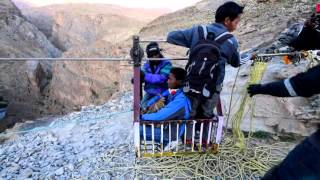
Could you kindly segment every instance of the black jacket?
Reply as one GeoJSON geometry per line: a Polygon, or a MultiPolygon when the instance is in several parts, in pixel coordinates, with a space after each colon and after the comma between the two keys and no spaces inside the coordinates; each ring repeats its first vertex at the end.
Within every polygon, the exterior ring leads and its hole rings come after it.
{"type": "Polygon", "coordinates": [[[292,97],[296,96],[309,97],[313,95],[318,94],[320,93],[320,65],[318,65],[308,70],[307,72],[301,73],[291,78],[279,81],[266,84],[262,85],[259,88],[259,92],[256,94],[266,94],[279,97],[292,97]]]}
{"type": "Polygon", "coordinates": [[[304,26],[298,37],[292,41],[289,45],[290,46],[294,48],[296,50],[313,50],[320,49],[320,32],[315,29],[313,29],[309,27],[304,26]]]}
{"type": "MultiPolygon", "coordinates": [[[[308,70],[307,72],[301,73],[291,78],[284,80],[276,82],[274,82],[262,85],[256,85],[257,87],[254,93],[255,94],[265,94],[280,97],[292,97],[296,96],[309,97],[313,95],[318,94],[320,93],[320,65],[318,65],[308,70]]],[[[318,130],[318,131],[309,137],[308,139],[312,144],[313,146],[317,148],[320,153],[320,126],[318,130]]]]}

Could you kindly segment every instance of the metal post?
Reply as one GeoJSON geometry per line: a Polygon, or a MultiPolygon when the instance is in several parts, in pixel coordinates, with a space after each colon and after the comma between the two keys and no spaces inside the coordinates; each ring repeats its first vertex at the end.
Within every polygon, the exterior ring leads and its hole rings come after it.
{"type": "Polygon", "coordinates": [[[223,113],[223,109],[220,94],[219,96],[217,106],[218,119],[218,123],[216,135],[216,143],[214,147],[214,151],[217,151],[223,135],[224,119],[223,113]]]}
{"type": "Polygon", "coordinates": [[[141,84],[140,79],[141,73],[140,75],[141,63],[143,57],[143,53],[144,53],[141,47],[140,48],[139,36],[134,36],[133,39],[133,47],[130,52],[131,57],[133,61],[134,69],[134,108],[133,106],[134,112],[134,132],[135,132],[134,136],[135,136],[134,140],[137,156],[140,157],[140,122],[140,96],[141,98],[140,86],[141,84]]]}

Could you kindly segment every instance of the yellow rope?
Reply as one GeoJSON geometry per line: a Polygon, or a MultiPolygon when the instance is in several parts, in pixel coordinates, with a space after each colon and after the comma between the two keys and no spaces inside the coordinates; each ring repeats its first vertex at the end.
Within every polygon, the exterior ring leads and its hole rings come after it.
{"type": "MultiPolygon", "coordinates": [[[[242,93],[243,95],[238,111],[237,111],[232,119],[232,130],[234,138],[237,140],[236,145],[241,151],[245,150],[246,146],[245,145],[245,138],[243,133],[241,129],[241,124],[244,116],[245,108],[246,108],[248,103],[252,103],[250,98],[245,88],[242,93]]],[[[252,68],[251,71],[250,75],[250,79],[248,82],[246,88],[248,85],[251,84],[255,84],[260,82],[267,67],[267,63],[263,62],[256,62],[252,68]]]]}
{"type": "MultiPolygon", "coordinates": [[[[113,175],[121,176],[125,174],[135,174],[137,179],[147,179],[151,178],[168,179],[175,179],[179,178],[186,179],[215,179],[219,177],[222,179],[258,179],[264,175],[266,171],[267,171],[282,160],[290,149],[292,144],[284,143],[279,143],[271,145],[262,145],[257,142],[251,141],[246,143],[246,151],[241,152],[239,148],[235,146],[232,138],[226,138],[221,146],[220,152],[217,154],[208,154],[177,157],[144,158],[138,159],[136,163],[131,161],[121,154],[110,153],[108,152],[100,157],[101,163],[105,163],[105,168],[98,168],[90,177],[99,177],[99,174],[107,173],[113,175]],[[113,165],[110,167],[111,161],[113,165]]],[[[249,139],[245,139],[246,142],[249,139]]]]}

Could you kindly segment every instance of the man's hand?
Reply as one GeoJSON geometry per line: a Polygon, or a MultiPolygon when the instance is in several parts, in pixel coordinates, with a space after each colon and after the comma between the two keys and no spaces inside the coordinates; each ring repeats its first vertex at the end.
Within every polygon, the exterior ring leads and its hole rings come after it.
{"type": "Polygon", "coordinates": [[[248,93],[250,96],[251,97],[255,96],[253,95],[261,94],[261,84],[251,84],[247,89],[248,93]]]}

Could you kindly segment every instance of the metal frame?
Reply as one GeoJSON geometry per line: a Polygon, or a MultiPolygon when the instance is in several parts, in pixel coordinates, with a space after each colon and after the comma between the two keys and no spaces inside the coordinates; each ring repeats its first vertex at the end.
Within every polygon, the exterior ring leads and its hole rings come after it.
{"type": "MultiPolygon", "coordinates": [[[[134,63],[134,109],[134,141],[136,153],[137,157],[151,157],[174,156],[182,156],[196,154],[213,153],[217,153],[222,137],[224,123],[223,112],[220,96],[218,101],[217,108],[218,116],[212,119],[183,120],[174,120],[162,122],[158,122],[142,121],[140,118],[140,102],[142,94],[141,89],[140,74],[141,62],[148,59],[143,59],[143,50],[140,45],[140,43],[157,42],[167,42],[163,40],[144,40],[140,41],[138,36],[133,36],[133,47],[131,51],[131,57],[134,63]],[[175,151],[165,151],[164,148],[163,138],[164,136],[164,127],[168,125],[169,131],[169,139],[168,146],[170,147],[172,142],[171,141],[172,132],[171,131],[172,127],[172,123],[175,123],[177,127],[176,130],[176,139],[179,144],[179,127],[182,127],[185,123],[184,144],[184,151],[179,151],[179,146],[176,147],[175,151]],[[193,123],[192,142],[191,151],[186,150],[187,123],[193,123]],[[156,144],[154,138],[154,132],[155,126],[160,126],[161,132],[161,136],[160,143],[156,143],[160,146],[160,151],[156,152],[155,148],[156,144]],[[209,124],[208,136],[205,149],[203,152],[202,136],[203,137],[204,124],[205,122],[209,124]],[[151,132],[152,136],[151,143],[148,144],[146,140],[146,126],[151,126],[151,132]],[[197,140],[195,136],[195,129],[196,123],[201,123],[199,142],[197,146],[197,140]],[[143,130],[143,140],[140,139],[140,125],[143,130]],[[151,153],[146,151],[149,144],[152,148],[151,153]],[[214,143],[210,143],[214,140],[210,137],[212,136],[216,137],[214,143]],[[197,150],[194,149],[198,146],[197,150]]],[[[169,58],[172,60],[188,60],[188,57],[176,57],[174,58],[169,58]]],[[[165,58],[150,58],[147,60],[157,60],[159,61],[167,59],[165,58]]]]}

